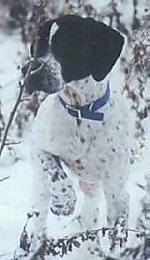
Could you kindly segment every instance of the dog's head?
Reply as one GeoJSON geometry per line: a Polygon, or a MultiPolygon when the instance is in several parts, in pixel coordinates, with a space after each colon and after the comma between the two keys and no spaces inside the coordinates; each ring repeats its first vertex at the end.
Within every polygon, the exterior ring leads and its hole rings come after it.
{"type": "MultiPolygon", "coordinates": [[[[47,21],[40,29],[37,41],[32,43],[31,48],[31,56],[36,55],[37,58],[30,74],[27,86],[27,91],[32,92],[35,90],[42,90],[49,93],[59,92],[61,81],[68,82],[82,79],[90,75],[97,81],[103,80],[110,71],[120,55],[123,46],[124,40],[119,32],[106,25],[91,18],[83,18],[73,15],[67,15],[53,20],[47,21]]],[[[29,64],[23,68],[23,72],[25,76],[29,64]]]]}

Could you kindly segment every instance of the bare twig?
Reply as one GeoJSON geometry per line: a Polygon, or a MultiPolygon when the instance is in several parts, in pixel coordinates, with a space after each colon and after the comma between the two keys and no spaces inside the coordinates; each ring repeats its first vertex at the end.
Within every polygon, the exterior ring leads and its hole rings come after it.
{"type": "Polygon", "coordinates": [[[21,102],[30,101],[30,98],[24,98],[19,101],[21,102]]]}
{"type": "Polygon", "coordinates": [[[20,88],[19,94],[14,107],[11,113],[10,114],[9,118],[4,134],[1,144],[0,149],[0,157],[2,153],[5,145],[6,141],[10,128],[11,125],[15,115],[17,109],[20,103],[20,99],[21,100],[24,89],[24,85],[21,84],[21,82],[19,82],[20,88]]]}
{"type": "Polygon", "coordinates": [[[21,144],[21,141],[7,141],[9,142],[5,142],[5,146],[17,145],[21,144]]]}
{"type": "Polygon", "coordinates": [[[11,176],[7,176],[3,177],[1,180],[0,178],[0,182],[2,182],[9,179],[10,177],[11,176]]]}

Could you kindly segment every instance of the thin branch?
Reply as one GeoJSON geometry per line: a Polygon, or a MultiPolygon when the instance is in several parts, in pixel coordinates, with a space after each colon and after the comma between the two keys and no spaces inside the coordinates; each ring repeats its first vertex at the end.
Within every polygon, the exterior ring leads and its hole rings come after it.
{"type": "MultiPolygon", "coordinates": [[[[34,260],[40,257],[42,257],[38,259],[45,259],[44,256],[58,256],[62,257],[67,254],[72,252],[74,248],[78,248],[86,241],[95,241],[99,236],[99,239],[102,239],[106,236],[107,232],[114,230],[114,228],[109,228],[103,227],[98,229],[92,230],[87,230],[77,233],[74,235],[70,237],[67,236],[63,238],[58,239],[54,239],[45,237],[41,238],[41,244],[38,249],[34,252],[30,250],[31,244],[32,239],[31,239],[26,230],[27,227],[30,219],[35,216],[38,217],[39,212],[34,212],[32,213],[27,215],[27,220],[23,228],[20,241],[20,246],[24,251],[27,256],[29,256],[29,260],[34,260]],[[101,234],[101,238],[100,237],[101,234]]],[[[127,235],[128,237],[128,232],[133,232],[137,238],[141,239],[142,238],[146,238],[148,234],[149,236],[149,231],[147,230],[134,229],[128,228],[130,229],[126,229],[127,235]]],[[[122,247],[123,243],[123,242],[127,242],[126,237],[124,241],[123,238],[120,238],[120,248],[122,247]]]]}
{"type": "Polygon", "coordinates": [[[17,145],[21,144],[21,141],[13,141],[9,142],[5,142],[5,146],[17,145]]]}
{"type": "Polygon", "coordinates": [[[0,178],[0,182],[2,182],[9,179],[10,177],[11,176],[7,176],[3,177],[1,180],[0,178]]]}
{"type": "Polygon", "coordinates": [[[24,98],[19,101],[21,102],[30,101],[30,98],[24,98]]]}
{"type": "Polygon", "coordinates": [[[5,145],[8,134],[9,133],[10,127],[13,121],[15,114],[20,103],[20,99],[21,100],[24,89],[24,85],[21,84],[21,82],[19,82],[20,87],[20,91],[14,107],[11,113],[10,114],[9,118],[4,134],[1,144],[0,149],[0,157],[2,153],[5,145]]]}
{"type": "MultiPolygon", "coordinates": [[[[5,260],[7,255],[7,257],[11,255],[11,253],[2,253],[4,254],[0,254],[0,258],[3,259],[5,258],[5,260]]],[[[10,259],[8,260],[12,260],[14,259],[10,259]]]]}

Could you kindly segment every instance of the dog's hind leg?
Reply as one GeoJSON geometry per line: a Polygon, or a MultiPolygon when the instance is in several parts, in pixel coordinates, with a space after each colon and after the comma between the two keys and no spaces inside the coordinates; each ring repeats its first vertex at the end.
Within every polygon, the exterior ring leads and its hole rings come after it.
{"type": "Polygon", "coordinates": [[[84,181],[80,181],[80,189],[83,191],[84,195],[84,199],[81,214],[83,224],[84,228],[89,229],[91,229],[98,225],[99,212],[100,198],[100,193],[101,189],[99,184],[97,183],[91,183],[84,181]]]}
{"type": "Polygon", "coordinates": [[[111,247],[112,249],[116,246],[115,245],[126,241],[127,235],[126,230],[128,226],[129,206],[129,196],[125,190],[125,182],[117,180],[115,180],[105,179],[104,186],[104,191],[106,199],[107,207],[107,219],[108,227],[112,228],[109,233],[111,241],[111,247]]]}
{"type": "MultiPolygon", "coordinates": [[[[99,210],[101,197],[101,186],[99,182],[96,183],[94,182],[80,181],[80,188],[83,192],[84,194],[84,198],[83,203],[80,214],[80,222],[82,230],[88,230],[88,231],[101,228],[100,227],[99,219],[100,215],[100,214],[99,210]]],[[[88,240],[85,245],[83,245],[82,249],[81,247],[82,259],[103,259],[101,258],[103,255],[103,251],[100,245],[100,239],[98,235],[97,236],[93,241],[88,240]]],[[[75,258],[78,259],[80,258],[75,258]]]]}

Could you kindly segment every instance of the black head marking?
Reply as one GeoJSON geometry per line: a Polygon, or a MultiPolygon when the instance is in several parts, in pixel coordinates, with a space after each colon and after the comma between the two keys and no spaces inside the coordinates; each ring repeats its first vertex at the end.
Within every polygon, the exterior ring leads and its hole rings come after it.
{"type": "Polygon", "coordinates": [[[95,80],[99,81],[103,80],[110,71],[120,55],[123,46],[124,40],[119,32],[106,25],[91,18],[82,18],[78,16],[72,15],[68,15],[57,19],[56,21],[59,27],[58,31],[55,34],[52,39],[52,44],[51,48],[54,55],[56,59],[60,62],[62,69],[62,75],[65,81],[68,82],[74,80],[82,79],[87,76],[92,75],[95,80]]]}
{"type": "Polygon", "coordinates": [[[35,52],[37,58],[35,69],[29,79],[27,89],[31,93],[35,90],[42,90],[50,94],[59,91],[60,81],[61,81],[60,76],[66,82],[83,79],[90,75],[97,81],[103,80],[108,74],[119,57],[124,43],[124,39],[119,32],[106,25],[91,18],[84,18],[74,15],[66,15],[53,20],[47,21],[39,30],[38,38],[32,43],[30,51],[33,57],[35,52]],[[52,25],[56,22],[56,31],[52,32],[52,25]],[[43,57],[47,59],[45,63],[43,67],[39,65],[46,59],[38,59],[43,57]]]}

